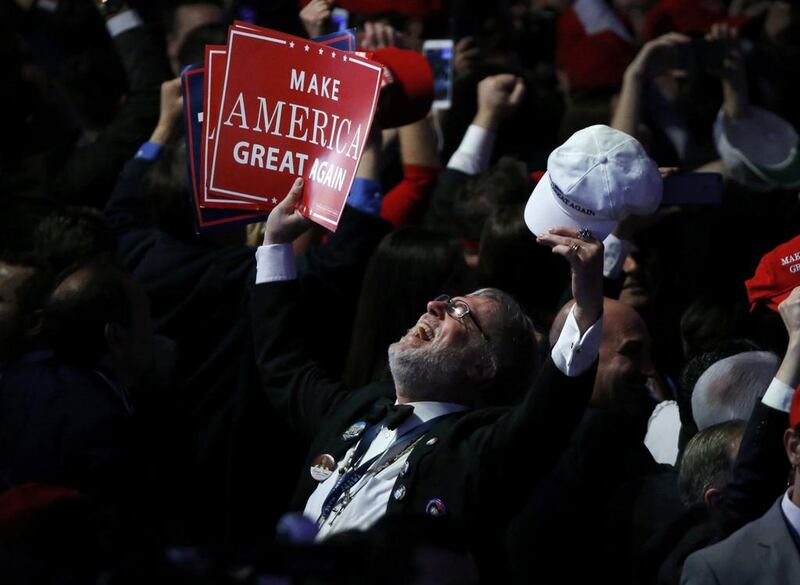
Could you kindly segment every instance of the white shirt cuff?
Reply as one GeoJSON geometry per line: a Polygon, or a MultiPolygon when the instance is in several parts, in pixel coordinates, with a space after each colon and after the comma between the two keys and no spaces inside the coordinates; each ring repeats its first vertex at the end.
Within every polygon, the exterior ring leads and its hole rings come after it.
{"type": "Polygon", "coordinates": [[[581,337],[579,328],[574,316],[574,305],[568,315],[558,339],[551,351],[551,356],[557,368],[568,377],[577,377],[588,369],[598,356],[602,332],[603,317],[601,316],[581,337]]]}
{"type": "Polygon", "coordinates": [[[467,130],[457,150],[450,158],[447,167],[463,172],[469,175],[476,175],[488,169],[495,140],[495,133],[472,123],[467,130]]]}
{"type": "Polygon", "coordinates": [[[633,42],[631,35],[607,3],[601,0],[577,0],[572,7],[587,36],[598,34],[606,30],[611,30],[619,37],[629,42],[633,42]]]}
{"type": "Polygon", "coordinates": [[[294,253],[291,244],[273,244],[258,247],[256,251],[256,284],[261,284],[271,282],[279,282],[293,280],[296,278],[296,269],[294,253]]]}
{"type": "Polygon", "coordinates": [[[111,37],[115,37],[129,30],[143,25],[143,21],[139,15],[135,10],[126,10],[112,17],[106,21],[106,27],[111,37]]]}
{"type": "Polygon", "coordinates": [[[771,383],[764,395],[762,399],[762,403],[771,408],[788,413],[790,410],[792,399],[795,389],[774,377],[771,383]]]}
{"type": "Polygon", "coordinates": [[[621,275],[625,260],[629,254],[632,248],[632,243],[626,240],[622,240],[612,233],[608,235],[604,241],[604,260],[603,271],[604,277],[615,280],[621,275]]]}

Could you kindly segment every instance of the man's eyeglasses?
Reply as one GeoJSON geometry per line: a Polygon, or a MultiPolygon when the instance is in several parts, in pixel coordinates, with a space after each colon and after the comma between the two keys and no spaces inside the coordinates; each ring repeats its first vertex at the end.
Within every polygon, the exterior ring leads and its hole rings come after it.
{"type": "Polygon", "coordinates": [[[433,300],[446,303],[445,311],[451,317],[460,321],[467,316],[477,329],[485,342],[490,341],[472,314],[469,306],[466,302],[457,299],[455,300],[451,299],[448,295],[439,295],[433,300]]]}

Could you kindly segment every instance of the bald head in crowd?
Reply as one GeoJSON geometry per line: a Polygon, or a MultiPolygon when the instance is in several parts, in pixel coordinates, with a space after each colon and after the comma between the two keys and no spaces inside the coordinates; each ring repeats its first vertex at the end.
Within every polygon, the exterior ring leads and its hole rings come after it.
{"type": "MultiPolygon", "coordinates": [[[[593,406],[607,405],[624,397],[624,392],[633,387],[641,387],[646,381],[653,368],[650,352],[651,339],[645,323],[636,310],[627,305],[613,299],[605,298],[603,308],[603,329],[599,355],[599,363],[591,402],[593,406]]],[[[574,304],[574,300],[570,300],[559,312],[554,321],[549,334],[550,346],[554,344],[562,330],[568,314],[574,304]]]]}
{"type": "Polygon", "coordinates": [[[692,392],[692,412],[699,431],[712,425],[736,419],[747,420],[759,395],[766,390],[779,367],[779,357],[770,352],[760,351],[751,351],[737,354],[715,362],[700,376],[692,392]]]}

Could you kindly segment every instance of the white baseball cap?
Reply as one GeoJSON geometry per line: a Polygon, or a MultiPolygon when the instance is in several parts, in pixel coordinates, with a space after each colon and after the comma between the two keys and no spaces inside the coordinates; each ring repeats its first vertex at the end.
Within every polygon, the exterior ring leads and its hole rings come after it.
{"type": "Polygon", "coordinates": [[[555,149],[548,158],[547,171],[535,187],[526,205],[524,219],[529,229],[536,235],[545,234],[551,227],[564,226],[589,230],[595,239],[604,240],[622,218],[630,214],[651,214],[659,207],[662,194],[662,178],[654,161],[648,156],[639,142],[627,134],[604,125],[595,125],[576,132],[562,145],[555,149]]]}
{"type": "Polygon", "coordinates": [[[734,120],[727,119],[721,107],[714,126],[714,137],[718,153],[729,171],[732,178],[745,185],[759,189],[800,187],[800,153],[798,149],[798,134],[788,122],[776,114],[755,106],[750,106],[748,115],[734,120]]]}

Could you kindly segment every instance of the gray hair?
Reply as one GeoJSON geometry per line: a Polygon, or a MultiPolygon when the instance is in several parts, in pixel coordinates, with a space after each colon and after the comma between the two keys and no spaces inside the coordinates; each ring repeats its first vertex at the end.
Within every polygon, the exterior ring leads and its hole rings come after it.
{"type": "Polygon", "coordinates": [[[678,481],[680,497],[683,504],[689,508],[705,505],[705,492],[711,488],[721,489],[726,486],[731,479],[733,464],[737,455],[745,429],[745,423],[741,420],[733,420],[711,426],[699,432],[688,442],[681,461],[678,481]]]}
{"type": "Polygon", "coordinates": [[[496,312],[490,322],[483,326],[489,341],[488,348],[489,358],[495,370],[491,383],[493,391],[489,399],[492,405],[512,404],[518,401],[529,388],[538,369],[538,354],[533,323],[521,306],[510,294],[495,288],[482,288],[468,295],[490,298],[500,310],[496,312]]]}
{"type": "Polygon", "coordinates": [[[779,357],[773,353],[764,351],[751,351],[737,354],[715,362],[700,376],[695,385],[691,401],[693,415],[699,431],[716,424],[735,419],[748,420],[757,399],[767,388],[779,367],[779,357]]]}

